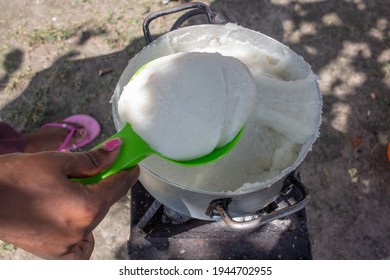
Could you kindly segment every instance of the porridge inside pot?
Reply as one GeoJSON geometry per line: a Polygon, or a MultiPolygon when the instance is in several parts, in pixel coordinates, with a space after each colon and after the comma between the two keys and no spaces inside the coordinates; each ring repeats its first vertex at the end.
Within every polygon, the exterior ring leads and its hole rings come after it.
{"type": "MultiPolygon", "coordinates": [[[[159,57],[178,52],[217,52],[223,55],[237,58],[248,67],[255,81],[258,96],[255,110],[246,125],[242,138],[235,148],[225,157],[213,164],[195,167],[186,167],[175,165],[155,156],[145,159],[141,164],[148,170],[170,182],[185,188],[209,192],[241,192],[258,189],[269,186],[296,168],[302,161],[318,134],[322,103],[317,82],[318,77],[312,72],[310,66],[299,56],[282,44],[260,33],[232,24],[222,25],[197,26],[184,28],[165,34],[153,42],[132,59],[128,67],[125,79],[129,79],[136,70],[147,62],[159,57]]],[[[115,105],[122,89],[118,89],[113,96],[115,118],[115,105]]],[[[118,129],[124,125],[116,118],[115,122],[118,129]]]]}

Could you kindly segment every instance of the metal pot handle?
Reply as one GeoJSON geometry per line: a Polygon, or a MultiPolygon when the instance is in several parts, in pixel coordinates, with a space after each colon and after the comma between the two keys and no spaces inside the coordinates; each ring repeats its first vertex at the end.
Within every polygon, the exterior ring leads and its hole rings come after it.
{"type": "Polygon", "coordinates": [[[275,210],[270,213],[265,213],[256,218],[252,219],[248,221],[239,221],[233,220],[228,211],[228,206],[232,199],[227,198],[212,201],[206,213],[212,218],[217,212],[224,222],[231,228],[238,230],[255,230],[263,225],[268,223],[272,221],[292,214],[304,208],[308,203],[310,199],[310,195],[309,190],[301,183],[299,175],[291,174],[286,178],[281,194],[280,200],[282,200],[296,187],[300,194],[298,200],[293,204],[285,207],[278,210],[275,210]]]}
{"type": "Polygon", "coordinates": [[[214,24],[214,16],[210,8],[206,4],[198,2],[190,2],[192,3],[187,3],[180,6],[174,7],[169,9],[163,10],[153,13],[146,17],[143,23],[143,31],[145,39],[147,44],[149,44],[153,41],[153,37],[151,35],[149,27],[150,23],[157,18],[163,16],[171,14],[185,10],[194,9],[194,10],[187,13],[181,16],[175,23],[172,27],[171,31],[180,27],[180,26],[184,21],[193,16],[200,14],[205,14],[207,17],[210,24],[214,24]]]}

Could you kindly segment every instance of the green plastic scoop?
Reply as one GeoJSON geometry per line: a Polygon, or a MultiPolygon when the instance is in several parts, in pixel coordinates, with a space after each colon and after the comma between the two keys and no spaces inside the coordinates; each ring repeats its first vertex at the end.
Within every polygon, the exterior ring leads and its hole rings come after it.
{"type": "MultiPolygon", "coordinates": [[[[92,177],[84,178],[74,178],[71,180],[87,184],[96,183],[103,179],[120,171],[133,167],[148,156],[154,154],[159,156],[164,159],[173,163],[185,166],[194,166],[207,164],[217,160],[228,153],[237,144],[243,133],[243,127],[232,141],[222,147],[214,149],[210,154],[203,156],[199,158],[187,161],[179,161],[173,160],[162,155],[153,149],[132,129],[131,125],[127,123],[121,130],[97,146],[99,147],[108,141],[114,138],[122,138],[122,143],[119,153],[115,162],[107,169],[101,173],[92,177]]],[[[131,79],[132,80],[136,76],[149,64],[154,60],[152,60],[141,67],[135,72],[131,79]]]]}
{"type": "Polygon", "coordinates": [[[97,146],[99,147],[108,141],[114,138],[122,138],[122,144],[115,162],[111,166],[101,173],[92,177],[84,178],[74,178],[71,180],[87,184],[96,183],[103,179],[120,171],[133,167],[148,156],[154,154],[155,154],[173,163],[185,166],[195,166],[207,164],[217,160],[228,153],[237,144],[241,137],[244,128],[240,130],[240,131],[232,141],[221,147],[215,149],[209,154],[196,159],[185,161],[179,161],[173,160],[164,156],[152,149],[150,147],[132,128],[128,123],[121,130],[97,146]]]}

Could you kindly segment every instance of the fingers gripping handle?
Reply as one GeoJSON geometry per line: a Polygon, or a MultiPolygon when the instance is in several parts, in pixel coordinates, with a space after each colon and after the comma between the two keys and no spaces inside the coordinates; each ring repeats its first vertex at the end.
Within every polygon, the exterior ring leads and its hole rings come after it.
{"type": "Polygon", "coordinates": [[[130,125],[126,124],[124,128],[97,146],[97,148],[102,146],[105,143],[115,138],[120,138],[122,142],[119,153],[114,163],[102,172],[94,176],[85,178],[72,178],[72,181],[79,182],[85,184],[90,184],[97,183],[102,180],[123,170],[128,169],[136,165],[145,158],[152,153],[152,151],[147,143],[141,138],[131,129],[130,125]]]}

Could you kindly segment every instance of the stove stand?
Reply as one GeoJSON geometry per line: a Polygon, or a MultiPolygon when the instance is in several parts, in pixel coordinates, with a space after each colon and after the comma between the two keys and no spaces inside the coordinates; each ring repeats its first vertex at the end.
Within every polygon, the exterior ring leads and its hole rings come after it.
{"type": "Polygon", "coordinates": [[[128,243],[128,259],[260,259],[312,259],[306,215],[304,207],[294,208],[297,203],[309,195],[301,184],[290,184],[275,201],[258,213],[258,216],[264,216],[267,223],[254,230],[238,230],[230,227],[223,221],[214,222],[198,220],[183,216],[162,205],[151,196],[139,182],[132,188],[131,197],[131,231],[128,243]],[[280,212],[285,212],[287,216],[281,217],[280,212]],[[297,211],[292,214],[290,208],[297,211]],[[272,217],[277,218],[272,220],[266,217],[272,217]]]}

